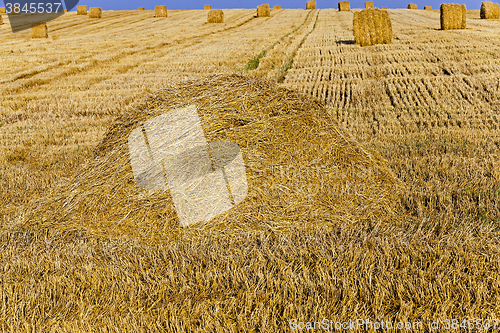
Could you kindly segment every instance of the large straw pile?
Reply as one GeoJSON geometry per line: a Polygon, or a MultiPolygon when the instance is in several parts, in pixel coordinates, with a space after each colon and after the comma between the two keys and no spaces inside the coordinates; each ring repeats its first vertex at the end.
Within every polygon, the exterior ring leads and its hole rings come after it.
{"type": "Polygon", "coordinates": [[[31,30],[31,34],[32,38],[48,38],[48,31],[47,24],[45,23],[38,23],[40,24],[36,24],[32,25],[31,30]]]}
{"type": "Polygon", "coordinates": [[[257,17],[270,17],[270,11],[269,4],[265,4],[257,6],[257,17]]]}
{"type": "Polygon", "coordinates": [[[392,43],[392,38],[393,34],[392,29],[392,23],[386,10],[373,9],[366,9],[354,13],[353,23],[355,42],[361,46],[369,46],[377,44],[388,44],[392,43]]]}
{"type": "Polygon", "coordinates": [[[204,5],[204,10],[211,10],[211,5],[204,5]]]}
{"type": "Polygon", "coordinates": [[[276,5],[272,8],[275,9],[281,9],[281,6],[280,5],[276,5]]]}
{"type": "Polygon", "coordinates": [[[87,15],[87,6],[85,5],[81,5],[83,6],[77,6],[77,15],[87,15]]]}
{"type": "Polygon", "coordinates": [[[481,20],[482,19],[499,19],[500,17],[500,10],[499,5],[498,3],[494,3],[490,1],[484,1],[481,6],[480,13],[481,20]]]}
{"type": "Polygon", "coordinates": [[[364,3],[365,5],[365,9],[370,9],[374,8],[374,6],[373,1],[369,1],[364,3]]]}
{"type": "Polygon", "coordinates": [[[91,7],[88,13],[88,17],[91,18],[102,18],[102,9],[98,7],[91,7]]]}
{"type": "Polygon", "coordinates": [[[407,9],[418,9],[416,4],[410,3],[409,2],[407,9]]]}
{"type": "Polygon", "coordinates": [[[341,1],[339,2],[338,3],[338,10],[341,11],[350,11],[350,5],[349,1],[341,1]]]}
{"type": "Polygon", "coordinates": [[[219,9],[212,9],[214,10],[210,10],[208,14],[207,21],[209,23],[223,23],[224,19],[224,15],[223,10],[219,9]]]}
{"type": "Polygon", "coordinates": [[[424,10],[432,10],[432,6],[424,6],[424,10]]]}
{"type": "Polygon", "coordinates": [[[166,5],[162,5],[158,6],[155,6],[155,17],[167,17],[167,9],[166,5]]]}
{"type": "Polygon", "coordinates": [[[311,1],[307,1],[306,4],[306,9],[316,9],[316,1],[314,0],[309,0],[311,1]]]}
{"type": "MultiPolygon", "coordinates": [[[[116,120],[94,151],[94,157],[76,173],[76,177],[35,204],[20,226],[51,232],[85,231],[94,235],[113,237],[138,237],[150,239],[172,239],[182,234],[183,238],[223,232],[229,235],[244,231],[278,232],[293,228],[335,228],[340,221],[351,223],[370,223],[395,218],[394,203],[400,190],[399,182],[378,154],[363,147],[329,116],[324,105],[313,99],[267,80],[234,74],[230,75],[218,75],[165,88],[147,99],[140,107],[116,120]],[[182,229],[169,190],[145,190],[136,186],[132,169],[128,144],[130,135],[146,121],[190,105],[196,106],[202,129],[207,142],[229,142],[237,145],[242,153],[248,193],[238,205],[204,223],[196,223],[182,229]]],[[[164,170],[170,165],[165,162],[164,170]]]]}
{"type": "Polygon", "coordinates": [[[441,4],[440,11],[441,30],[462,29],[466,28],[466,5],[450,4],[441,4]]]}

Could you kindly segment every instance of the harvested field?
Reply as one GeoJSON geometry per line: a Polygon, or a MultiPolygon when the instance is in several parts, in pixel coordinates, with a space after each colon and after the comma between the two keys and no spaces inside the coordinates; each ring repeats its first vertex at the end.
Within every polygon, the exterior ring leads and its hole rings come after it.
{"type": "Polygon", "coordinates": [[[7,332],[192,332],[286,332],[295,318],[305,321],[329,320],[342,322],[364,317],[373,321],[426,322],[454,318],[499,318],[500,226],[500,49],[498,20],[482,20],[480,10],[466,10],[467,30],[441,31],[439,11],[388,9],[393,29],[393,43],[359,47],[353,37],[353,17],[360,10],[340,11],[336,9],[283,9],[264,19],[255,19],[255,9],[224,9],[224,24],[207,24],[206,10],[170,10],[168,20],[152,20],[150,11],[106,11],[100,21],[77,15],[64,15],[50,22],[50,37],[32,41],[29,30],[14,34],[4,25],[0,30],[2,75],[0,82],[0,291],[0,327],[7,332]],[[123,143],[130,130],[140,122],[192,102],[198,103],[201,122],[208,140],[235,142],[244,154],[249,193],[241,204],[205,224],[180,227],[169,194],[159,190],[139,190],[134,186],[123,143]]]}
{"type": "Polygon", "coordinates": [[[338,6],[338,10],[341,11],[350,11],[350,5],[349,1],[339,1],[338,6]]]}
{"type": "Polygon", "coordinates": [[[212,9],[214,10],[210,10],[207,17],[207,22],[210,23],[223,23],[224,21],[224,14],[223,10],[217,9],[212,9]]]}
{"type": "Polygon", "coordinates": [[[481,7],[480,11],[480,15],[481,19],[499,19],[500,17],[500,8],[498,3],[494,3],[490,1],[483,1],[481,7]]]}

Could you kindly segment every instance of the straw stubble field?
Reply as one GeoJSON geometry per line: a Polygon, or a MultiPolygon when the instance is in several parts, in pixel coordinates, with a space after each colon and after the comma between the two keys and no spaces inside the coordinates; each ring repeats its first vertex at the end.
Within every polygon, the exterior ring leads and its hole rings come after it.
{"type": "MultiPolygon", "coordinates": [[[[255,18],[255,10],[224,10],[224,24],[206,24],[207,11],[169,11],[167,18],[153,18],[152,11],[104,11],[99,21],[72,12],[48,23],[50,33],[47,39],[31,40],[29,31],[12,34],[5,23],[0,30],[2,42],[0,91],[0,222],[2,227],[0,259],[0,326],[7,331],[97,331],[99,327],[119,331],[286,331],[291,318],[304,321],[364,319],[399,321],[422,321],[451,318],[500,318],[498,229],[500,217],[500,120],[499,26],[496,20],[480,20],[479,10],[467,10],[467,30],[440,31],[439,11],[388,10],[393,30],[393,43],[362,48],[354,43],[352,27],[353,13],[334,10],[272,10],[270,18],[255,18]],[[326,226],[302,225],[284,230],[274,220],[254,230],[194,228],[178,229],[171,220],[168,235],[146,227],[140,237],[97,236],[74,228],[58,228],[47,218],[25,224],[26,216],[72,183],[82,166],[95,158],[95,149],[117,117],[127,117],[155,90],[212,74],[233,72],[275,80],[283,87],[293,89],[326,105],[333,127],[343,128],[373,156],[379,153],[403,186],[393,203],[396,214],[359,220],[345,214],[326,226]]],[[[90,211],[82,212],[81,216],[100,217],[90,211]]],[[[291,202],[288,210],[301,203],[291,202]]],[[[288,103],[285,97],[275,103],[288,103]]]]}

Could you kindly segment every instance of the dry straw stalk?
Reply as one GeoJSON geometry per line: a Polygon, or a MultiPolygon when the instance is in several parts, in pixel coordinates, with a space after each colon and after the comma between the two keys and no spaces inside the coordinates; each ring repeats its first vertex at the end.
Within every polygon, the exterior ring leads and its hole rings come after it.
{"type": "Polygon", "coordinates": [[[83,6],[77,6],[77,15],[87,15],[87,6],[85,5],[81,5],[83,6]]]}
{"type": "Polygon", "coordinates": [[[424,10],[432,10],[432,7],[430,6],[424,6],[424,10]]]}
{"type": "Polygon", "coordinates": [[[145,8],[144,7],[140,7],[136,9],[139,11],[145,11],[145,8]]]}
{"type": "Polygon", "coordinates": [[[248,187],[247,198],[230,210],[202,224],[190,226],[182,231],[187,238],[222,231],[230,238],[239,232],[281,230],[298,227],[315,227],[336,228],[339,217],[354,220],[394,217],[395,204],[400,183],[379,155],[363,147],[332,119],[325,106],[316,100],[279,85],[275,82],[242,75],[217,75],[208,78],[172,85],[156,93],[134,110],[124,115],[111,126],[89,160],[76,174],[68,186],[56,192],[27,217],[27,223],[33,223],[39,230],[47,227],[52,230],[86,230],[92,234],[113,237],[140,235],[168,240],[181,233],[174,203],[168,191],[158,190],[149,191],[137,187],[131,166],[128,142],[131,132],[149,120],[180,108],[195,105],[207,142],[229,142],[237,145],[242,152],[248,187]]]}
{"type": "Polygon", "coordinates": [[[211,10],[211,5],[204,5],[204,10],[211,10]]]}
{"type": "Polygon", "coordinates": [[[461,29],[466,29],[466,5],[450,4],[442,4],[440,8],[440,16],[441,28],[442,30],[461,29]]]}
{"type": "Polygon", "coordinates": [[[40,24],[36,24],[32,26],[31,30],[31,34],[32,38],[48,38],[48,32],[47,25],[46,23],[42,23],[40,24]]]}
{"type": "Polygon", "coordinates": [[[490,1],[484,1],[481,6],[480,13],[480,14],[481,19],[499,19],[500,17],[500,8],[498,3],[494,3],[490,1]]]}
{"type": "Polygon", "coordinates": [[[350,11],[350,5],[349,1],[340,1],[338,4],[338,10],[341,11],[350,11]]]}
{"type": "Polygon", "coordinates": [[[365,9],[359,12],[355,12],[353,20],[354,35],[356,43],[361,46],[369,46],[377,44],[388,44],[392,43],[393,32],[392,31],[392,23],[386,10],[375,9],[365,9]]]}
{"type": "Polygon", "coordinates": [[[407,9],[418,9],[417,6],[417,4],[411,3],[409,3],[407,9]]]}
{"type": "Polygon", "coordinates": [[[102,18],[102,9],[98,7],[91,7],[88,13],[89,18],[102,18]]]}
{"type": "Polygon", "coordinates": [[[166,5],[162,5],[158,6],[155,6],[155,17],[167,17],[167,9],[166,5]]]}
{"type": "Polygon", "coordinates": [[[223,10],[219,9],[212,9],[214,10],[210,10],[208,14],[207,21],[209,23],[223,23],[224,21],[224,15],[223,10]]]}
{"type": "Polygon", "coordinates": [[[374,6],[373,1],[369,1],[364,3],[365,5],[365,9],[370,9],[374,8],[374,6]]]}
{"type": "Polygon", "coordinates": [[[275,9],[281,9],[281,6],[280,5],[276,5],[272,8],[275,9]]]}
{"type": "Polygon", "coordinates": [[[257,6],[257,17],[270,17],[270,11],[269,4],[265,4],[257,6]]]}
{"type": "Polygon", "coordinates": [[[311,1],[307,1],[306,4],[306,9],[316,9],[316,1],[314,0],[309,0],[311,1]]]}

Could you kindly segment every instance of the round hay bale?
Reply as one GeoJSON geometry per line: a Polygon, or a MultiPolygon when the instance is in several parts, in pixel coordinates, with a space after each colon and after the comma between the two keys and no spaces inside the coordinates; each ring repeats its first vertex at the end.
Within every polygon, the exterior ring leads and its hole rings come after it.
{"type": "Polygon", "coordinates": [[[374,8],[369,9],[364,9],[361,11],[353,13],[353,31],[356,44],[357,44],[363,47],[378,44],[391,44],[393,36],[392,25],[390,18],[387,11],[374,8]]]}
{"type": "Polygon", "coordinates": [[[364,3],[365,5],[365,9],[370,9],[374,8],[374,6],[373,1],[369,1],[364,3]]]}
{"type": "Polygon", "coordinates": [[[69,11],[67,9],[63,9],[62,11],[63,13],[67,13],[69,11]]]}
{"type": "Polygon", "coordinates": [[[102,9],[97,7],[93,7],[92,9],[91,7],[88,13],[88,17],[91,18],[102,18],[102,9]]]}
{"type": "Polygon", "coordinates": [[[257,6],[257,17],[270,17],[270,11],[269,4],[265,4],[257,6]]]}
{"type": "Polygon", "coordinates": [[[379,9],[386,10],[389,8],[387,7],[382,7],[379,9]]]}
{"type": "Polygon", "coordinates": [[[212,10],[211,5],[204,5],[204,10],[211,10],[211,8],[212,10]]]}
{"type": "Polygon", "coordinates": [[[424,10],[432,10],[432,6],[424,6],[424,10]]]}
{"type": "Polygon", "coordinates": [[[48,38],[48,31],[47,24],[45,23],[39,23],[41,24],[36,23],[38,24],[33,24],[31,28],[31,34],[32,38],[48,38]]]}
{"type": "Polygon", "coordinates": [[[338,4],[338,10],[341,11],[350,11],[350,5],[349,1],[340,1],[338,4]]]}
{"type": "MultiPolygon", "coordinates": [[[[340,223],[367,223],[396,218],[395,205],[400,188],[399,182],[378,154],[361,146],[328,114],[323,104],[302,94],[285,88],[272,81],[234,74],[230,75],[218,75],[167,87],[151,96],[137,109],[122,116],[114,122],[94,151],[94,157],[78,171],[74,179],[37,203],[22,225],[39,230],[58,232],[81,231],[105,237],[140,237],[159,239],[171,239],[182,233],[193,237],[212,232],[283,231],[292,228],[335,228],[340,223]],[[173,165],[187,176],[191,174],[192,164],[180,161],[194,155],[178,149],[177,154],[158,162],[159,173],[147,172],[137,175],[131,161],[141,160],[131,148],[137,134],[143,139],[145,154],[155,154],[156,148],[177,149],[179,141],[161,142],[182,125],[182,138],[189,141],[199,134],[210,143],[230,143],[242,156],[244,177],[247,189],[234,206],[202,223],[195,223],[181,229],[177,206],[167,177],[173,165]],[[188,107],[198,117],[199,129],[178,111],[188,107]],[[144,189],[137,185],[146,179],[154,180],[159,174],[159,189],[144,189]],[[158,119],[179,119],[168,126],[158,119]]],[[[211,147],[215,172],[211,167],[208,176],[218,172],[214,151],[211,147]]],[[[199,191],[200,201],[209,194],[199,191]]],[[[225,172],[228,179],[233,174],[225,172]]]]}
{"type": "Polygon", "coordinates": [[[223,10],[219,9],[214,9],[209,11],[207,19],[207,23],[223,23],[224,19],[224,15],[223,10]]]}
{"type": "Polygon", "coordinates": [[[2,13],[6,13],[6,8],[4,7],[0,7],[0,15],[2,13]]]}
{"type": "Polygon", "coordinates": [[[483,1],[480,10],[480,15],[481,19],[499,19],[500,17],[500,10],[499,5],[498,3],[494,3],[490,1],[483,1]]]}
{"type": "Polygon", "coordinates": [[[83,6],[77,6],[77,15],[87,15],[87,6],[85,5],[81,5],[83,6]]]}
{"type": "Polygon", "coordinates": [[[272,8],[275,9],[281,9],[281,6],[280,5],[276,5],[272,8]]]}
{"type": "Polygon", "coordinates": [[[136,9],[139,11],[145,11],[145,8],[144,7],[140,7],[136,9]]]}
{"type": "Polygon", "coordinates": [[[159,6],[155,6],[155,17],[167,17],[167,9],[166,5],[163,5],[159,6]]]}
{"type": "Polygon", "coordinates": [[[409,3],[407,9],[417,9],[417,5],[413,3],[409,3]]]}
{"type": "Polygon", "coordinates": [[[442,30],[461,29],[466,29],[466,9],[465,5],[451,4],[441,4],[440,11],[440,21],[442,30]]]}
{"type": "Polygon", "coordinates": [[[307,1],[306,4],[306,9],[316,9],[316,1],[314,0],[309,0],[311,1],[307,1]]]}

